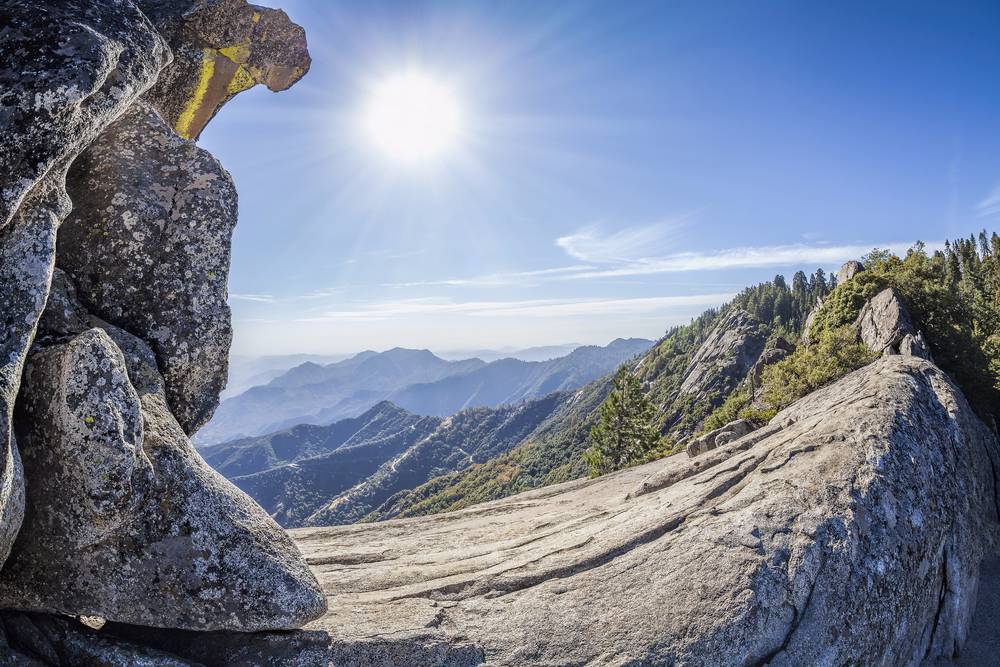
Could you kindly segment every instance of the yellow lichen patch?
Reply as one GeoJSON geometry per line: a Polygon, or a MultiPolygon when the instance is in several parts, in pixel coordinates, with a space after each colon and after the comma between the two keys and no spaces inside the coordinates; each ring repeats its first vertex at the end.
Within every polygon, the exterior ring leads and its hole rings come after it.
{"type": "Polygon", "coordinates": [[[240,64],[246,63],[250,55],[250,42],[245,42],[225,47],[218,49],[219,53],[235,63],[240,64]]]}
{"type": "Polygon", "coordinates": [[[254,11],[252,15],[252,21],[255,25],[256,24],[260,21],[261,17],[261,13],[256,11],[254,11]]]}
{"type": "Polygon", "coordinates": [[[216,50],[211,48],[203,48],[201,66],[198,80],[177,120],[175,131],[181,136],[187,139],[193,138],[191,127],[195,115],[202,103],[215,70],[215,64],[216,50]]]}
{"type": "Polygon", "coordinates": [[[251,88],[257,83],[243,65],[240,65],[235,72],[227,85],[227,92],[231,94],[235,94],[251,88]]]}

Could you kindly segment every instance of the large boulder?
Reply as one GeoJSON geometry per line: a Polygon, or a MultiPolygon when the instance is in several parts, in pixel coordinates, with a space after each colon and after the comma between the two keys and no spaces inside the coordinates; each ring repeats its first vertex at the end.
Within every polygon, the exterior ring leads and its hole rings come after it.
{"type": "Polygon", "coordinates": [[[303,29],[290,21],[284,11],[250,4],[243,0],[214,0],[210,2],[190,0],[136,0],[138,4],[168,39],[174,54],[173,64],[165,71],[148,97],[175,131],[182,137],[196,139],[221,107],[237,94],[261,83],[274,92],[287,89],[307,73],[311,62],[303,29]]]}
{"type": "Polygon", "coordinates": [[[58,234],[57,264],[74,278],[81,300],[98,316],[150,342],[164,377],[169,406],[186,433],[191,434],[212,416],[226,382],[229,348],[233,337],[227,295],[231,237],[237,218],[237,193],[231,177],[213,156],[190,141],[178,137],[147,104],[137,103],[106,131],[79,157],[69,175],[69,191],[75,205],[58,234]]]}
{"type": "Polygon", "coordinates": [[[686,445],[685,450],[689,457],[694,457],[726,444],[747,434],[754,430],[753,424],[745,419],[738,419],[692,439],[686,445]]]}
{"type": "Polygon", "coordinates": [[[924,358],[930,358],[930,351],[922,335],[914,325],[910,316],[898,295],[893,288],[886,288],[870,299],[862,308],[858,316],[856,324],[860,340],[875,354],[902,354],[924,358]]]}
{"type": "Polygon", "coordinates": [[[208,630],[223,629],[245,631],[296,628],[321,614],[327,606],[315,580],[286,534],[250,499],[202,462],[168,409],[153,353],[141,340],[84,313],[68,293],[52,300],[57,311],[43,320],[57,326],[39,336],[42,343],[27,364],[16,418],[27,485],[27,509],[24,524],[0,577],[0,607],[73,615],[89,615],[143,625],[208,630]],[[94,326],[71,337],[70,329],[82,321],[94,326]]]}
{"type": "MultiPolygon", "coordinates": [[[[964,641],[976,595],[981,560],[995,539],[998,519],[994,461],[1000,461],[1000,446],[946,375],[926,360],[897,356],[881,359],[780,412],[770,426],[696,458],[674,457],[591,480],[578,480],[448,514],[375,524],[294,530],[293,535],[337,605],[307,630],[329,633],[328,647],[307,664],[510,665],[543,664],[828,665],[856,664],[915,665],[953,655],[964,641]]],[[[147,630],[144,641],[194,660],[264,640],[226,636],[194,638],[147,630]]],[[[289,635],[285,655],[260,660],[261,665],[293,660],[308,635],[289,635]]]]}
{"type": "Polygon", "coordinates": [[[0,565],[6,557],[23,514],[23,483],[11,424],[22,368],[46,299],[54,260],[56,229],[71,207],[63,186],[68,165],[89,142],[151,84],[169,57],[166,45],[141,12],[128,2],[69,0],[41,7],[28,0],[9,0],[0,5],[0,177],[0,311],[4,322],[0,330],[0,565]]]}
{"type": "Polygon", "coordinates": [[[850,260],[842,265],[836,275],[836,284],[840,285],[846,282],[865,269],[862,263],[856,260],[850,260]]]}

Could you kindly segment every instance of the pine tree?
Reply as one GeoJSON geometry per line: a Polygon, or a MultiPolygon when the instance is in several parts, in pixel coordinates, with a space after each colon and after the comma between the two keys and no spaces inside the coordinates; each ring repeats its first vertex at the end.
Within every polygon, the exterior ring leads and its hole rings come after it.
{"type": "Polygon", "coordinates": [[[655,409],[643,390],[642,383],[623,366],[614,378],[612,391],[600,407],[600,421],[590,432],[590,447],[583,455],[590,468],[592,477],[626,467],[643,460],[645,456],[658,445],[659,435],[654,425],[655,409]]]}

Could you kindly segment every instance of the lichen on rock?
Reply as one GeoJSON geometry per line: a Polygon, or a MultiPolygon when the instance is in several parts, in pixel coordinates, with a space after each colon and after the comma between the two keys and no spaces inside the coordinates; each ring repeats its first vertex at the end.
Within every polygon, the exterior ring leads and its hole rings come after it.
{"type": "Polygon", "coordinates": [[[206,125],[224,104],[237,94],[261,83],[276,92],[287,89],[308,72],[310,62],[304,30],[292,22],[283,11],[249,4],[244,0],[139,0],[139,4],[169,40],[174,54],[174,62],[164,73],[148,97],[175,131],[184,138],[197,139],[206,125]]]}
{"type": "Polygon", "coordinates": [[[232,335],[227,293],[231,237],[237,218],[237,192],[230,176],[211,154],[172,132],[148,104],[138,103],[96,139],[78,159],[69,174],[69,191],[75,206],[59,232],[57,264],[73,277],[81,300],[99,316],[146,340],[156,352],[172,412],[189,435],[211,417],[226,382],[229,349],[232,335]]]}
{"type": "Polygon", "coordinates": [[[91,326],[64,343],[65,330],[39,337],[53,343],[37,348],[26,367],[16,421],[27,480],[27,518],[0,579],[0,607],[74,615],[94,615],[121,622],[188,629],[249,631],[297,628],[325,611],[326,600],[289,538],[255,503],[204,463],[169,412],[153,353],[140,339],[87,314],[64,293],[52,302],[77,312],[44,318],[46,322],[86,322],[91,326]]]}

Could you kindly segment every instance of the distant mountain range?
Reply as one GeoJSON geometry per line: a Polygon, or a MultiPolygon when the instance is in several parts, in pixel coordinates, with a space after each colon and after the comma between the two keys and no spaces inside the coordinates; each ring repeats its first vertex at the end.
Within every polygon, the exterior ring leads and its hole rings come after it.
{"type": "Polygon", "coordinates": [[[360,415],[385,399],[415,414],[444,417],[468,408],[497,406],[537,398],[553,392],[573,390],[612,371],[623,362],[646,352],[653,342],[642,339],[617,339],[605,347],[589,346],[578,347],[567,355],[543,361],[527,361],[510,358],[487,362],[477,358],[448,361],[428,351],[397,348],[383,352],[366,351],[345,360],[324,364],[310,360],[222,402],[211,421],[196,436],[196,443],[205,445],[281,431],[299,424],[325,425],[360,415]]]}
{"type": "Polygon", "coordinates": [[[533,432],[570,396],[559,392],[537,400],[494,408],[473,408],[446,418],[418,416],[384,400],[362,415],[326,426],[302,425],[273,434],[204,448],[200,451],[206,460],[262,505],[280,523],[286,526],[342,524],[360,520],[378,511],[386,501],[437,476],[488,461],[514,448],[533,432]]]}
{"type": "Polygon", "coordinates": [[[478,358],[487,362],[510,358],[525,361],[545,361],[567,355],[577,348],[582,346],[579,342],[557,345],[539,346],[520,349],[516,348],[484,349],[454,350],[435,352],[439,356],[447,360],[455,360],[471,358],[478,358]]]}
{"type": "Polygon", "coordinates": [[[231,355],[228,371],[228,380],[227,385],[221,396],[223,400],[241,393],[257,385],[262,385],[283,374],[293,367],[308,362],[323,364],[334,363],[349,358],[351,354],[331,355],[307,354],[290,354],[286,355],[267,355],[263,356],[231,355]]]}

